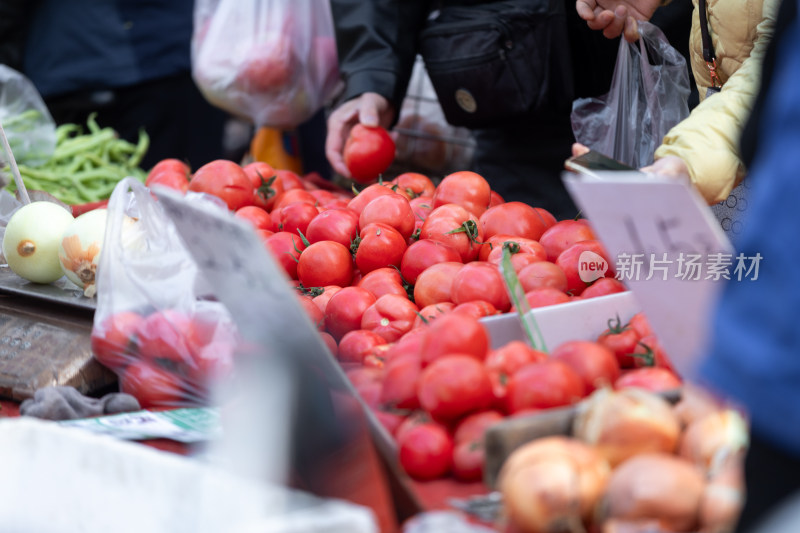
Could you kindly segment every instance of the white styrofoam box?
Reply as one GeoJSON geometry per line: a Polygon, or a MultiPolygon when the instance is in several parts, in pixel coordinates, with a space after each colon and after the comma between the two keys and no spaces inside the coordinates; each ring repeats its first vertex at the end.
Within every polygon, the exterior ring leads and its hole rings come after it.
{"type": "Polygon", "coordinates": [[[200,461],[113,438],[30,418],[21,417],[0,420],[0,455],[3,459],[3,482],[0,487],[0,528],[5,533],[142,533],[254,533],[258,532],[303,533],[371,533],[379,531],[371,509],[340,500],[323,499],[301,492],[246,480],[200,461]]]}
{"type": "MultiPolygon", "coordinates": [[[[641,308],[631,291],[618,293],[555,305],[531,309],[530,312],[537,323],[547,350],[551,351],[564,342],[571,340],[595,340],[608,326],[608,319],[615,319],[617,314],[624,325],[641,308]]],[[[491,348],[495,349],[513,340],[523,340],[525,336],[521,321],[517,313],[506,313],[480,319],[489,332],[491,348]]]]}

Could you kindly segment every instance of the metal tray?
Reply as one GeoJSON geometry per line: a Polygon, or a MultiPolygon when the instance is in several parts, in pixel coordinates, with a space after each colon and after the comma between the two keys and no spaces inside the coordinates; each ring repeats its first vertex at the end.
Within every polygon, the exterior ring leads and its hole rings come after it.
{"type": "Polygon", "coordinates": [[[6,266],[0,266],[0,293],[6,293],[24,296],[49,302],[91,310],[96,309],[96,299],[84,297],[82,290],[65,277],[50,284],[38,284],[30,282],[18,276],[6,266]]]}

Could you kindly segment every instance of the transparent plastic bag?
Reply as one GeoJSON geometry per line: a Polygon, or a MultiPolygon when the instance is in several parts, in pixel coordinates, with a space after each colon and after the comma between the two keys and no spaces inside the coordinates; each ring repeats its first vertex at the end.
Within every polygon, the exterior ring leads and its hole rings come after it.
{"type": "MultiPolygon", "coordinates": [[[[98,360],[117,373],[122,390],[136,397],[144,408],[201,405],[210,403],[212,385],[231,377],[234,355],[239,346],[239,336],[230,314],[222,304],[206,296],[211,292],[172,222],[147,188],[134,178],[125,178],[115,189],[110,200],[104,243],[97,271],[97,302],[92,333],[92,350],[98,360]]],[[[197,195],[192,200],[208,202],[207,198],[197,195]]]]}
{"type": "Polygon", "coordinates": [[[329,3],[323,0],[198,0],[195,9],[195,29],[192,39],[192,67],[194,80],[209,102],[236,115],[253,121],[258,128],[263,126],[290,129],[306,121],[332,98],[339,80],[336,46],[329,3]]]}
{"type": "MultiPolygon", "coordinates": [[[[31,166],[43,165],[54,153],[56,142],[56,126],[46,106],[34,85],[27,77],[5,65],[0,64],[0,120],[9,142],[10,147],[16,161],[31,166]]],[[[0,162],[2,166],[7,166],[7,157],[4,150],[0,149],[0,162]]]]}
{"type": "Polygon", "coordinates": [[[652,164],[654,160],[654,152],[670,129],[688,116],[689,78],[685,60],[679,52],[671,46],[659,28],[647,22],[639,22],[640,40],[631,44],[621,39],[615,70],[609,92],[601,97],[579,99],[574,102],[571,118],[573,131],[577,142],[628,165],[638,168],[652,164]]]}

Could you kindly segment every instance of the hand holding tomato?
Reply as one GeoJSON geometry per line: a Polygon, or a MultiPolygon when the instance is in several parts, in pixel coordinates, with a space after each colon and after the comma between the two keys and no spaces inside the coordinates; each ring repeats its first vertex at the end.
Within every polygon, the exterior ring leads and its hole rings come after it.
{"type": "Polygon", "coordinates": [[[343,158],[352,179],[359,183],[367,184],[375,181],[391,164],[395,155],[395,145],[385,128],[379,126],[369,127],[362,124],[356,124],[351,130],[344,147],[343,158]]]}

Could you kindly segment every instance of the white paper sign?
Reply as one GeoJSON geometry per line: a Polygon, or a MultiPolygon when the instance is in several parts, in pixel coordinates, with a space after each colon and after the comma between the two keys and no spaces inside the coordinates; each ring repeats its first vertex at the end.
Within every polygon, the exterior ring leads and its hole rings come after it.
{"type": "Polygon", "coordinates": [[[607,249],[617,268],[617,277],[631,288],[655,331],[679,372],[686,378],[692,378],[697,364],[704,355],[715,303],[720,289],[727,280],[745,283],[756,275],[759,258],[738,257],[710,209],[692,186],[686,183],[636,172],[598,172],[597,179],[567,172],[563,176],[565,185],[607,249]]]}

